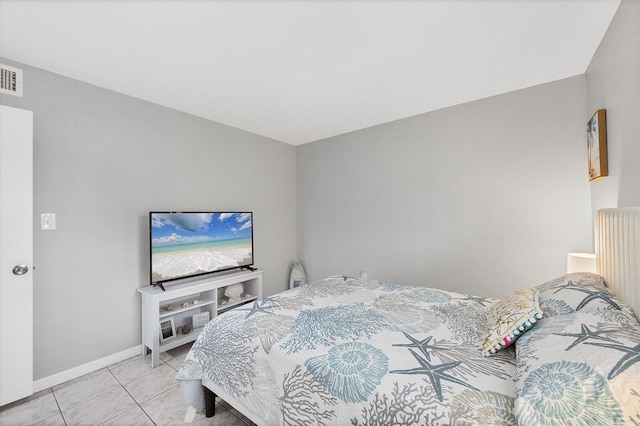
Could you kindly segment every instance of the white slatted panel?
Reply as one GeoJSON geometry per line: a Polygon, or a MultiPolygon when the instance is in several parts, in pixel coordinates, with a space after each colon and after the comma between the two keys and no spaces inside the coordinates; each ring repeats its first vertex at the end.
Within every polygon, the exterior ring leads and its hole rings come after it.
{"type": "Polygon", "coordinates": [[[598,270],[603,277],[608,287],[613,291],[616,296],[635,310],[636,316],[640,316],[640,207],[628,207],[624,208],[601,209],[596,212],[595,246],[598,270]]]}

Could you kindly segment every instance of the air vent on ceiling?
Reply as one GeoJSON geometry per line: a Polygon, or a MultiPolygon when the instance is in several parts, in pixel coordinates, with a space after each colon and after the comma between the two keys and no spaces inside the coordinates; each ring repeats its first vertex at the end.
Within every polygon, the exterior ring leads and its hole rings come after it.
{"type": "Polygon", "coordinates": [[[0,94],[7,94],[22,97],[23,91],[23,71],[19,69],[2,64],[0,64],[0,94]]]}

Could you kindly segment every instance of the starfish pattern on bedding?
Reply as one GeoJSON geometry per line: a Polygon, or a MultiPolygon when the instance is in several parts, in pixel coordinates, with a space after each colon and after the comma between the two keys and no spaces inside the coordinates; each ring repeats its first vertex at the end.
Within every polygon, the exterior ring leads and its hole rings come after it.
{"type": "Polygon", "coordinates": [[[454,299],[459,300],[466,301],[466,300],[475,302],[481,305],[482,306],[486,306],[485,303],[492,303],[486,298],[469,295],[465,296],[467,297],[461,298],[456,298],[454,299]]]}
{"type": "Polygon", "coordinates": [[[262,303],[258,302],[259,301],[254,301],[251,308],[237,308],[238,311],[249,311],[246,317],[247,318],[248,318],[257,313],[264,313],[274,315],[274,314],[275,313],[268,310],[275,308],[272,306],[264,306],[265,304],[265,300],[263,300],[262,303]]]}
{"type": "Polygon", "coordinates": [[[576,312],[577,311],[584,307],[590,302],[595,300],[600,299],[607,303],[617,310],[621,310],[621,307],[611,299],[611,296],[607,294],[597,290],[592,290],[578,286],[572,285],[565,288],[568,290],[574,290],[582,292],[588,294],[588,296],[584,298],[576,308],[576,312]]]}
{"type": "Polygon", "coordinates": [[[429,345],[429,342],[432,340],[433,336],[429,336],[422,340],[419,340],[411,336],[407,333],[403,332],[406,338],[411,341],[411,343],[401,344],[393,344],[392,346],[402,347],[415,348],[419,349],[428,361],[431,361],[431,358],[427,350],[428,349],[440,349],[447,350],[439,347],[435,346],[435,340],[433,341],[434,345],[429,345]]]}
{"type": "Polygon", "coordinates": [[[557,290],[552,293],[555,294],[559,292],[560,290],[567,289],[571,287],[575,286],[572,281],[571,281],[566,282],[568,283],[556,285],[555,287],[548,288],[550,289],[557,288],[555,289],[557,290]]]}
{"type": "Polygon", "coordinates": [[[441,380],[447,380],[464,386],[477,391],[478,389],[471,385],[444,372],[461,364],[461,361],[457,361],[436,365],[431,364],[428,360],[424,359],[412,349],[409,350],[420,365],[420,367],[406,370],[396,370],[390,371],[390,373],[401,374],[409,374],[413,375],[424,374],[429,378],[433,387],[436,392],[438,398],[442,403],[443,399],[441,380]]]}
{"type": "Polygon", "coordinates": [[[581,333],[552,333],[555,335],[569,337],[575,337],[576,339],[572,344],[565,349],[566,352],[571,349],[580,343],[584,342],[589,339],[600,340],[606,341],[615,342],[614,340],[608,337],[602,336],[600,335],[607,330],[591,331],[586,324],[581,324],[581,333]]]}
{"type": "Polygon", "coordinates": [[[640,362],[640,344],[633,347],[628,347],[620,344],[596,343],[586,343],[584,344],[619,350],[625,352],[625,354],[616,364],[608,374],[608,379],[611,380],[623,372],[633,364],[640,362]]]}
{"type": "Polygon", "coordinates": [[[275,298],[271,297],[265,297],[259,301],[260,305],[263,306],[267,303],[275,304],[277,303],[275,298]]]}

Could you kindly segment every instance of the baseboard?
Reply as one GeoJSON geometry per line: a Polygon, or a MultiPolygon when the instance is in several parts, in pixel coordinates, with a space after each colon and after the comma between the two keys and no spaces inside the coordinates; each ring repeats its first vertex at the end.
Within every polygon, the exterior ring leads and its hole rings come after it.
{"type": "Polygon", "coordinates": [[[33,393],[49,388],[92,372],[116,363],[140,354],[142,353],[142,345],[137,346],[79,366],[73,368],[44,378],[37,380],[33,382],[33,393]]]}

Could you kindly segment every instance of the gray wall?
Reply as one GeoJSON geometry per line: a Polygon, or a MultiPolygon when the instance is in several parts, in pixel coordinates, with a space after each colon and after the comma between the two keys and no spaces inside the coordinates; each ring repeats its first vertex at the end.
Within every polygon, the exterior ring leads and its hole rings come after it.
{"type": "Polygon", "coordinates": [[[254,212],[256,265],[265,270],[264,288],[266,296],[287,288],[290,263],[296,256],[295,223],[295,147],[0,58],[3,63],[24,69],[24,98],[1,96],[0,103],[34,111],[34,262],[37,267],[34,278],[34,378],[39,379],[130,348],[140,344],[140,299],[136,289],[148,283],[148,210],[237,210],[254,212]],[[44,232],[39,229],[39,215],[44,212],[56,212],[58,230],[44,232]]]}
{"type": "Polygon", "coordinates": [[[594,212],[599,208],[633,206],[640,206],[640,2],[624,0],[621,4],[586,73],[587,91],[587,115],[585,123],[595,111],[602,108],[606,109],[607,132],[609,167],[609,177],[591,184],[592,208],[594,212]]]}
{"type": "Polygon", "coordinates": [[[592,250],[589,183],[586,172],[585,111],[585,84],[584,75],[433,112],[300,146],[297,150],[297,215],[299,256],[312,280],[332,274],[354,275],[365,269],[372,278],[500,297],[514,289],[540,283],[565,273],[567,252],[592,250]]]}

